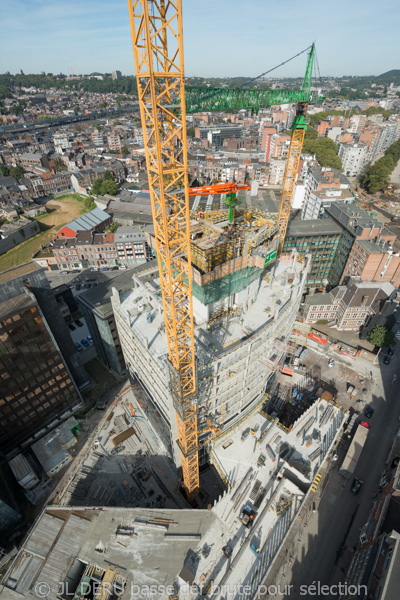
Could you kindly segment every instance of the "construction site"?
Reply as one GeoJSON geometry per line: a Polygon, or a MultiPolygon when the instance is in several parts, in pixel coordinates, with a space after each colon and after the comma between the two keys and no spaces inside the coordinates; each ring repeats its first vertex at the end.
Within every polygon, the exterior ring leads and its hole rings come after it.
{"type": "Polygon", "coordinates": [[[220,184],[189,189],[188,184],[185,95],[181,4],[137,0],[128,2],[154,229],[146,235],[159,264],[133,274],[131,290],[113,288],[111,301],[131,387],[144,390],[145,402],[140,394],[117,398],[58,500],[60,505],[43,510],[4,578],[0,597],[6,599],[47,597],[104,600],[153,594],[155,598],[242,598],[255,596],[299,513],[319,486],[321,465],[333,452],[346,415],[337,404],[335,389],[328,389],[322,381],[298,373],[294,390],[277,385],[286,372],[285,361],[307,337],[299,324],[294,330],[309,267],[309,259],[294,250],[289,257],[282,254],[305,132],[315,46],[307,47],[308,61],[301,90],[249,93],[245,90],[188,91],[191,112],[243,107],[253,109],[288,102],[297,104],[278,213],[273,213],[251,201],[250,185],[220,184]],[[215,482],[203,478],[212,465],[215,482]]]}

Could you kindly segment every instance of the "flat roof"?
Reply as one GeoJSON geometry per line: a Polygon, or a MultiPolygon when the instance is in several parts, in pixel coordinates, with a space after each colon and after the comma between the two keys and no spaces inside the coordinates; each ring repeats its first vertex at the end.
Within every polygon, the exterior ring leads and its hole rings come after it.
{"type": "MultiPolygon", "coordinates": [[[[198,562],[193,555],[203,547],[206,540],[211,545],[209,562],[220,560],[223,538],[229,539],[229,531],[222,521],[210,510],[171,510],[115,508],[85,509],[61,507],[48,507],[41,515],[30,532],[2,583],[5,587],[3,593],[6,600],[26,598],[30,600],[38,599],[34,592],[36,579],[40,571],[40,580],[47,583],[48,598],[56,598],[60,582],[65,581],[71,561],[76,559],[97,565],[105,570],[117,566],[117,573],[127,579],[126,591],[122,598],[129,599],[132,585],[144,586],[152,584],[171,586],[180,573],[199,578],[202,572],[196,574],[198,562]],[[136,535],[117,535],[122,525],[136,535]],[[155,519],[163,519],[166,525],[145,525],[155,519]],[[105,553],[96,551],[96,547],[106,548],[105,553]]],[[[74,585],[80,584],[78,578],[74,585]]],[[[157,599],[164,594],[157,594],[157,599]]]]}
{"type": "Polygon", "coordinates": [[[331,218],[329,217],[322,219],[304,220],[296,219],[290,222],[287,230],[286,239],[289,237],[313,236],[324,235],[336,235],[343,232],[343,228],[331,218]]]}
{"type": "Polygon", "coordinates": [[[99,316],[105,319],[113,313],[111,304],[112,288],[116,288],[121,294],[133,288],[133,275],[145,272],[157,268],[157,260],[154,259],[146,263],[125,270],[120,274],[115,277],[104,282],[77,296],[77,299],[100,315],[99,316]]]}
{"type": "Polygon", "coordinates": [[[24,275],[28,275],[30,273],[35,271],[39,271],[43,269],[42,267],[31,261],[31,262],[27,263],[11,269],[9,269],[0,273],[0,283],[7,281],[12,280],[24,275]]]}

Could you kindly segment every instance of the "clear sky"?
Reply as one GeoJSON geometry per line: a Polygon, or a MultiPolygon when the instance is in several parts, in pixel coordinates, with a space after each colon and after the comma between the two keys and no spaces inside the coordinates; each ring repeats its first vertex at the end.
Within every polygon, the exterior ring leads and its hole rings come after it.
{"type": "MultiPolygon", "coordinates": [[[[400,69],[400,0],[394,0],[293,0],[183,0],[185,71],[187,76],[255,76],[289,58],[316,40],[318,61],[322,75],[377,75],[392,69],[400,69]]],[[[118,68],[124,75],[135,74],[127,4],[126,0],[0,0],[0,72],[17,72],[21,69],[26,73],[52,72],[75,73],[108,72],[118,68]]],[[[274,73],[278,76],[303,76],[306,60],[304,55],[274,73]]]]}

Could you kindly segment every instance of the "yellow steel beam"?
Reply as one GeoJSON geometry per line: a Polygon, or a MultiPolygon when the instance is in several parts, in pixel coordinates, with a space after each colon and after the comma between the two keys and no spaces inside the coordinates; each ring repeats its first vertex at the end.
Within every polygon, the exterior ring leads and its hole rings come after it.
{"type": "Polygon", "coordinates": [[[284,176],[282,192],[278,214],[277,223],[279,230],[279,254],[281,254],[286,234],[293,197],[296,180],[301,154],[305,133],[305,129],[293,129],[291,135],[291,141],[284,176]]]}
{"type": "Polygon", "coordinates": [[[181,452],[184,485],[189,498],[196,497],[199,487],[198,441],[194,342],[193,329],[192,286],[190,247],[186,121],[181,0],[128,0],[138,91],[154,226],[169,354],[172,392],[177,417],[179,445],[181,452]]]}

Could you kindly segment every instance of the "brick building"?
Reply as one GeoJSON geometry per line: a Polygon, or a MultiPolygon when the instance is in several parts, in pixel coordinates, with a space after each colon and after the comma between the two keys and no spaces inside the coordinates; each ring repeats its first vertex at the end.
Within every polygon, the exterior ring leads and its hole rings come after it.
{"type": "Polygon", "coordinates": [[[359,278],[351,278],[347,286],[338,286],[328,293],[318,293],[307,297],[304,306],[304,320],[308,323],[316,323],[322,320],[328,321],[331,326],[335,326],[340,330],[358,330],[365,325],[371,317],[381,312],[386,302],[392,300],[395,294],[395,288],[388,282],[364,282],[359,278]]]}
{"type": "Polygon", "coordinates": [[[98,208],[96,208],[91,211],[72,221],[61,228],[56,235],[57,238],[75,238],[77,231],[88,231],[101,232],[112,223],[112,217],[107,213],[98,208]]]}
{"type": "Polygon", "coordinates": [[[400,287],[400,254],[394,252],[391,243],[381,239],[377,241],[366,239],[357,239],[355,241],[344,270],[341,282],[346,282],[352,276],[358,276],[364,281],[390,281],[396,288],[400,287]]]}
{"type": "Polygon", "coordinates": [[[71,180],[71,174],[67,172],[54,173],[43,173],[40,177],[42,181],[44,195],[48,195],[55,194],[68,191],[72,189],[71,180]]]}

